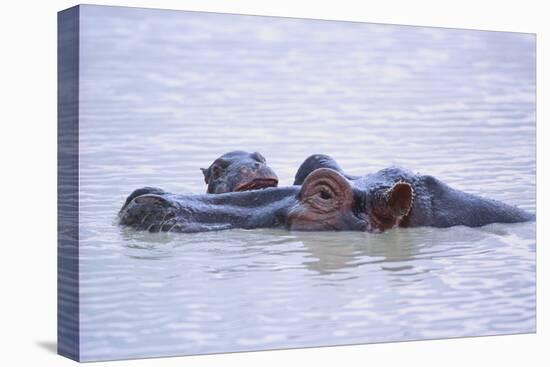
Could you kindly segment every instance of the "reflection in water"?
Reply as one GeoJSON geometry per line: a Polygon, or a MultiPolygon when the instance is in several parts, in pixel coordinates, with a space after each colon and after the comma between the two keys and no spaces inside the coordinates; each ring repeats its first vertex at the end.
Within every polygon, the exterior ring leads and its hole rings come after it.
{"type": "Polygon", "coordinates": [[[289,232],[282,229],[240,230],[194,234],[144,233],[117,226],[115,216],[127,195],[138,186],[155,186],[177,193],[202,193],[205,189],[200,168],[230,150],[260,151],[276,171],[282,185],[291,184],[295,171],[306,156],[320,152],[333,156],[351,175],[372,172],[393,164],[436,176],[454,187],[535,211],[535,44],[533,35],[211,14],[84,6],[81,13],[80,149],[80,328],[81,356],[85,360],[219,352],[526,332],[535,330],[535,223],[477,227],[396,229],[382,234],[347,232],[289,232]]]}
{"type": "Polygon", "coordinates": [[[432,259],[438,255],[447,256],[447,252],[439,249],[432,249],[432,247],[440,247],[449,242],[456,248],[480,241],[485,236],[478,229],[460,228],[468,232],[468,236],[462,241],[455,239],[457,229],[416,228],[418,229],[397,229],[381,234],[359,233],[345,233],[346,243],[341,243],[342,232],[293,232],[296,240],[300,241],[308,255],[304,264],[308,269],[316,271],[322,274],[326,274],[364,265],[379,264],[381,270],[394,271],[412,270],[415,266],[413,260],[419,260],[427,257],[432,259]],[[413,265],[406,265],[411,262],[413,265]]]}
{"type": "Polygon", "coordinates": [[[411,236],[412,231],[395,230],[381,235],[376,235],[364,233],[357,233],[353,235],[348,235],[346,243],[341,243],[341,233],[328,233],[320,235],[319,233],[301,233],[296,235],[310,254],[311,260],[305,263],[308,269],[315,270],[322,274],[326,274],[347,268],[365,264],[381,263],[395,261],[406,261],[414,257],[416,253],[415,248],[421,244],[411,236]],[[362,263],[357,260],[368,256],[368,260],[362,263]]]}

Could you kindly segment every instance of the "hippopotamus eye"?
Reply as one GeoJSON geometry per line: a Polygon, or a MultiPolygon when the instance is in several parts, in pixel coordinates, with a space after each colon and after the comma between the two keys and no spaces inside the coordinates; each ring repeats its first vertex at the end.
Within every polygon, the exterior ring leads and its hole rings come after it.
{"type": "Polygon", "coordinates": [[[216,165],[211,168],[211,178],[215,180],[219,178],[222,174],[223,173],[223,169],[219,166],[216,165]]]}
{"type": "Polygon", "coordinates": [[[328,191],[327,190],[323,190],[319,192],[319,195],[322,199],[327,200],[331,199],[332,198],[332,194],[328,191]]]}
{"type": "Polygon", "coordinates": [[[314,207],[321,209],[328,209],[333,206],[338,204],[338,193],[336,192],[328,185],[321,184],[317,188],[313,188],[309,203],[314,207]]]}

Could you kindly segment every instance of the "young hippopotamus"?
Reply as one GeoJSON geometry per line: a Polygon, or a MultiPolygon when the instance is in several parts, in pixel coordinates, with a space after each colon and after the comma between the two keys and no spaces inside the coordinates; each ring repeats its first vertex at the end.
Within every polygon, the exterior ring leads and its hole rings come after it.
{"type": "Polygon", "coordinates": [[[356,200],[357,210],[367,223],[367,232],[382,232],[387,229],[398,227],[412,227],[427,226],[443,228],[458,225],[477,227],[492,223],[510,223],[530,221],[535,219],[535,215],[513,206],[494,200],[481,197],[463,192],[452,188],[432,176],[415,174],[408,170],[397,167],[390,167],[365,176],[354,176],[345,174],[336,161],[329,156],[321,154],[314,154],[306,159],[299,168],[295,176],[294,184],[299,185],[303,183],[310,173],[323,168],[333,169],[350,181],[355,191],[360,197],[356,200]]]}
{"type": "Polygon", "coordinates": [[[251,153],[243,151],[233,151],[223,155],[218,158],[207,168],[200,168],[204,176],[204,180],[207,185],[207,193],[211,193],[218,194],[237,191],[245,191],[277,186],[278,182],[278,178],[274,171],[266,164],[266,159],[258,152],[251,153]]]}

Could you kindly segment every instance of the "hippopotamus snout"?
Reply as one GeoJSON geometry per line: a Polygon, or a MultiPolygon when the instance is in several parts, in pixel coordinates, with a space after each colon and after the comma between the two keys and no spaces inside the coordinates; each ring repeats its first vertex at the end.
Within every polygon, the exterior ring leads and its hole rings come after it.
{"type": "Polygon", "coordinates": [[[276,187],[278,184],[278,178],[274,171],[270,167],[263,163],[255,162],[256,163],[243,165],[239,168],[233,180],[236,183],[232,191],[245,191],[269,187],[276,187]]]}
{"type": "Polygon", "coordinates": [[[126,225],[131,226],[139,230],[147,230],[152,232],[169,231],[176,223],[179,208],[177,202],[169,200],[165,197],[167,193],[161,189],[152,187],[145,187],[136,190],[129,195],[119,212],[120,223],[126,225]]]}

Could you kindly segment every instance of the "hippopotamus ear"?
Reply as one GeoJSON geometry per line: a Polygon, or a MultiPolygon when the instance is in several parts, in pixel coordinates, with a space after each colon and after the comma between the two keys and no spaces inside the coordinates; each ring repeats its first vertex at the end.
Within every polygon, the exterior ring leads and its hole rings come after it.
{"type": "Polygon", "coordinates": [[[252,152],[252,158],[260,162],[265,163],[266,163],[266,160],[264,156],[258,152],[254,152],[253,154],[252,152]]]}
{"type": "Polygon", "coordinates": [[[389,210],[394,217],[401,217],[407,215],[411,209],[413,200],[414,194],[412,186],[408,183],[400,181],[396,183],[384,193],[385,200],[389,210]]]}
{"type": "Polygon", "coordinates": [[[207,185],[209,182],[209,178],[210,174],[209,169],[201,168],[200,169],[202,172],[204,176],[204,180],[207,185]]]}
{"type": "Polygon", "coordinates": [[[350,182],[341,174],[333,169],[325,168],[320,168],[315,170],[307,176],[302,185],[299,195],[300,201],[306,203],[317,210],[325,212],[340,209],[351,208],[353,201],[353,193],[350,182]]]}

